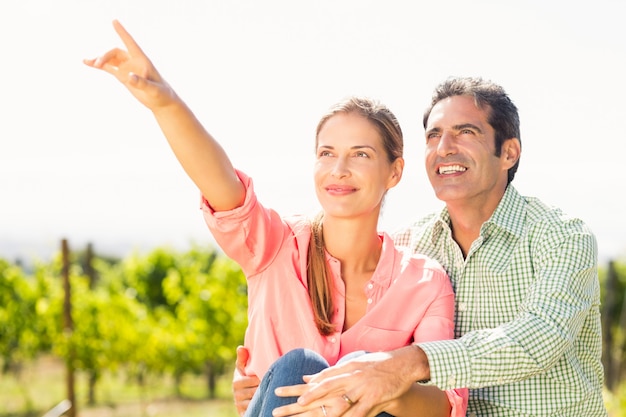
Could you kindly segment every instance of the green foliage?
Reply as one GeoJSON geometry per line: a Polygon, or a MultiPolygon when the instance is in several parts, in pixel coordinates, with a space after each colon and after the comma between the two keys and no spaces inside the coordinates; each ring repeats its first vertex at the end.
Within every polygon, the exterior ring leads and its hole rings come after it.
{"type": "Polygon", "coordinates": [[[158,359],[156,363],[147,366],[155,371],[163,371],[180,378],[186,373],[200,374],[207,373],[208,383],[223,372],[226,366],[234,362],[234,347],[242,342],[246,324],[246,293],[245,278],[237,265],[225,258],[218,258],[217,254],[203,251],[196,247],[184,254],[178,256],[165,275],[162,285],[165,302],[162,308],[154,310],[154,316],[159,325],[151,340],[155,347],[155,355],[158,359]]]}
{"type": "Polygon", "coordinates": [[[39,315],[45,311],[44,303],[39,302],[38,293],[39,287],[25,276],[22,270],[18,267],[0,259],[0,352],[4,372],[14,370],[22,361],[34,358],[41,349],[48,345],[45,329],[42,329],[42,322],[39,315]]]}
{"type": "MultiPolygon", "coordinates": [[[[183,378],[186,374],[205,375],[210,396],[215,388],[215,379],[233,364],[236,346],[242,343],[247,321],[246,313],[247,295],[245,278],[239,267],[229,259],[210,248],[194,247],[182,254],[162,247],[144,255],[134,254],[122,260],[88,257],[81,253],[76,255],[71,268],[73,330],[63,329],[63,289],[61,277],[61,258],[57,257],[47,264],[37,264],[31,276],[27,276],[20,267],[0,259],[0,358],[4,370],[16,370],[39,355],[50,352],[64,359],[70,358],[75,369],[86,374],[94,385],[102,376],[120,373],[133,376],[138,381],[147,381],[151,376],[169,376],[175,383],[176,394],[180,395],[183,378]]],[[[607,394],[607,404],[615,412],[623,409],[626,402],[626,384],[622,377],[626,362],[626,327],[622,321],[626,316],[626,262],[613,262],[608,269],[600,268],[605,336],[604,342],[612,359],[610,373],[618,376],[615,388],[607,394]]]]}
{"type": "Polygon", "coordinates": [[[614,392],[606,391],[605,389],[604,397],[609,417],[626,417],[626,381],[623,381],[619,386],[614,392]]]}
{"type": "Polygon", "coordinates": [[[607,388],[612,391],[617,391],[620,387],[620,383],[626,379],[626,264],[614,261],[609,263],[608,268],[599,270],[601,286],[603,335],[603,362],[605,373],[605,380],[607,388]]]}
{"type": "MultiPolygon", "coordinates": [[[[171,375],[179,384],[185,374],[207,375],[209,395],[214,395],[214,379],[234,363],[235,347],[242,342],[247,323],[246,314],[247,299],[245,278],[237,265],[210,248],[194,247],[184,254],[161,247],[143,256],[136,254],[120,261],[95,257],[87,265],[83,254],[80,262],[73,261],[70,271],[72,315],[73,328],[64,329],[63,312],[64,293],[61,276],[62,267],[60,256],[48,264],[37,265],[31,277],[26,276],[20,268],[0,259],[0,354],[5,368],[49,351],[71,363],[74,369],[89,376],[92,391],[103,373],[123,371],[141,381],[149,375],[171,375]]],[[[178,383],[175,391],[181,395],[178,383]]]]}
{"type": "Polygon", "coordinates": [[[170,270],[175,268],[177,254],[164,248],[158,248],[144,257],[136,254],[123,262],[122,276],[120,278],[127,286],[136,290],[138,299],[152,310],[154,310],[167,305],[162,283],[170,270]]]}

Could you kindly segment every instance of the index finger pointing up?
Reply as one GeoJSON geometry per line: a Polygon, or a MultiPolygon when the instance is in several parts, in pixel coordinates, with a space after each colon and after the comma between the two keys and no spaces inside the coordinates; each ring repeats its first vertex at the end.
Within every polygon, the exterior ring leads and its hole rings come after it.
{"type": "Polygon", "coordinates": [[[126,30],[118,20],[114,20],[113,25],[115,30],[123,42],[128,52],[132,56],[141,55],[145,55],[142,50],[132,37],[126,30]]]}

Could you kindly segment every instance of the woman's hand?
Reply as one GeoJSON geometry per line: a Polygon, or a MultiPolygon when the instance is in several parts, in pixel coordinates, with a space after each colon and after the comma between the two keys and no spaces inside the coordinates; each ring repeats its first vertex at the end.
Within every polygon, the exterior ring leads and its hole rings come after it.
{"type": "Polygon", "coordinates": [[[105,71],[119,80],[140,102],[153,111],[171,104],[178,99],[172,88],[165,82],[152,63],[132,37],[118,21],[114,19],[113,24],[115,30],[123,42],[127,50],[115,48],[96,58],[82,60],[85,64],[91,67],[105,71]]]}
{"type": "Polygon", "coordinates": [[[233,378],[232,389],[235,404],[238,414],[243,417],[247,409],[254,394],[258,388],[260,381],[258,377],[254,375],[250,376],[245,374],[245,367],[249,359],[249,353],[248,349],[242,346],[237,346],[237,356],[236,365],[233,378]]]}

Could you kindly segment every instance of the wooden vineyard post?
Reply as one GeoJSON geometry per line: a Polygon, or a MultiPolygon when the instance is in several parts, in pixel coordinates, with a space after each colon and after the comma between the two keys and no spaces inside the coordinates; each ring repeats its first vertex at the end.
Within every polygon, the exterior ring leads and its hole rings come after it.
{"type": "Polygon", "coordinates": [[[70,403],[70,407],[65,414],[69,417],[76,417],[75,385],[74,376],[74,347],[71,338],[73,331],[73,324],[71,310],[71,296],[70,273],[70,259],[68,243],[66,239],[62,239],[62,273],[64,292],[64,302],[63,306],[64,316],[64,332],[69,341],[69,347],[66,359],[66,377],[67,399],[70,403]]]}

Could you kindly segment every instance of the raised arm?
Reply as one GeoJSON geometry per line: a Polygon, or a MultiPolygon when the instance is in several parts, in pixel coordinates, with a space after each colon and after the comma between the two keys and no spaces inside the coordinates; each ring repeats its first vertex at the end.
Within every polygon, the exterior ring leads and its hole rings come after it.
{"type": "Polygon", "coordinates": [[[107,72],[115,77],[132,93],[134,97],[152,112],[179,162],[214,210],[219,211],[229,210],[240,206],[244,200],[244,190],[227,155],[221,146],[203,127],[192,112],[158,72],[150,60],[131,36],[117,20],[112,23],[115,30],[125,45],[126,50],[115,48],[96,58],[83,60],[86,65],[107,72]]]}

